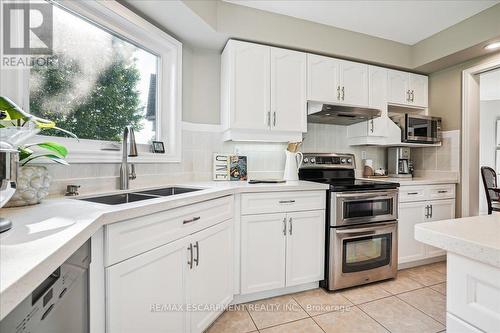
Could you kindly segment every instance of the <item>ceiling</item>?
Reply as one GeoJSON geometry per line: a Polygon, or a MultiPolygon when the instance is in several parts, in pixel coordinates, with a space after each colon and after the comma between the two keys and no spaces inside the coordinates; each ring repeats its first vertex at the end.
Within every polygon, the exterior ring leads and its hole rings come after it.
{"type": "Polygon", "coordinates": [[[336,1],[318,0],[223,0],[227,2],[285,15],[374,36],[406,44],[412,45],[464,20],[500,2],[500,0],[422,0],[418,1],[412,0],[401,0],[397,1],[391,0],[382,1],[376,0],[350,1],[340,0],[336,1]]]}

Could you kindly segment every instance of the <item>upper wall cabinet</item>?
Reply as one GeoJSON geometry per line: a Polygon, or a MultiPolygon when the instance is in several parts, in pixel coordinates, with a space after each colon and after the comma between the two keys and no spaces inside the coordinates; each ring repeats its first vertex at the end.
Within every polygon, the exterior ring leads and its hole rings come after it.
{"type": "Polygon", "coordinates": [[[230,40],[223,51],[222,57],[221,80],[221,98],[222,120],[225,132],[224,136],[226,140],[245,141],[261,140],[278,142],[295,141],[301,141],[303,132],[307,131],[306,106],[306,54],[299,52],[239,41],[230,40]]]}
{"type": "Polygon", "coordinates": [[[364,64],[341,60],[312,54],[307,54],[307,61],[308,74],[307,87],[307,98],[308,100],[338,104],[345,104],[361,106],[368,106],[369,102],[368,89],[368,66],[364,64]]]}
{"type": "Polygon", "coordinates": [[[388,103],[426,108],[428,105],[428,80],[427,76],[393,70],[388,70],[388,103]]]}

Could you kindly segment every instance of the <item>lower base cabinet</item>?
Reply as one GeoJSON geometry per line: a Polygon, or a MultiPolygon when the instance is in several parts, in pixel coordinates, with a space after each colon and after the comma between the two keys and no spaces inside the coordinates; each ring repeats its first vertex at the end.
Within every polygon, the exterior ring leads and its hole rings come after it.
{"type": "Polygon", "coordinates": [[[241,294],[247,294],[297,285],[322,280],[324,276],[325,210],[283,213],[250,215],[242,216],[241,227],[241,294]]]}
{"type": "Polygon", "coordinates": [[[401,264],[424,259],[445,255],[445,251],[422,243],[415,240],[414,233],[415,224],[450,219],[455,217],[455,199],[446,199],[444,200],[421,201],[413,202],[404,202],[399,204],[398,231],[398,263],[401,264]]]}
{"type": "Polygon", "coordinates": [[[206,329],[232,299],[233,294],[232,281],[232,221],[228,220],[178,240],[106,268],[106,289],[107,333],[134,333],[139,332],[160,333],[201,332],[206,329]]]}

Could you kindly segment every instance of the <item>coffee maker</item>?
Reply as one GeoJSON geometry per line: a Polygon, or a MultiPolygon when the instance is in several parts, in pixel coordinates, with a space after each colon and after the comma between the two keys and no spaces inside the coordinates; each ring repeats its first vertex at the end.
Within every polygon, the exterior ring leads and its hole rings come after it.
{"type": "Polygon", "coordinates": [[[413,171],[413,167],[412,163],[410,159],[410,147],[392,147],[388,149],[388,173],[389,177],[407,178],[411,178],[413,171]]]}

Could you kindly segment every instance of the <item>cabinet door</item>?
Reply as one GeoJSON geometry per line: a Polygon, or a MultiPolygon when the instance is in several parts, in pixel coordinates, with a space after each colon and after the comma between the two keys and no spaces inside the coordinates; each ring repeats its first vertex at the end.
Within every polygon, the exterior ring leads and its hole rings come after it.
{"type": "Polygon", "coordinates": [[[241,222],[241,293],[245,294],[262,291],[285,287],[285,263],[286,215],[282,213],[278,214],[271,214],[251,215],[243,216],[241,222]]]}
{"type": "Polygon", "coordinates": [[[270,97],[270,47],[256,44],[241,42],[233,42],[231,74],[230,76],[232,92],[230,99],[230,124],[231,128],[244,129],[265,129],[269,128],[270,97]]]}
{"type": "Polygon", "coordinates": [[[188,272],[188,304],[203,305],[221,305],[217,309],[190,311],[190,320],[191,332],[203,332],[217,317],[222,312],[223,306],[227,305],[232,300],[233,290],[233,280],[232,276],[233,266],[232,262],[233,258],[232,235],[232,221],[230,220],[198,232],[192,235],[191,240],[193,247],[193,267],[188,272]]]}
{"type": "MultiPolygon", "coordinates": [[[[449,200],[444,200],[430,201],[425,203],[430,207],[431,214],[432,213],[430,217],[425,220],[428,222],[443,220],[455,218],[455,202],[454,198],[449,200]]],[[[446,251],[426,244],[426,257],[433,257],[442,255],[446,254],[446,251]]]]}
{"type": "Polygon", "coordinates": [[[385,68],[374,66],[368,66],[369,84],[369,107],[379,109],[384,113],[387,108],[387,92],[388,70],[385,68]]]}
{"type": "Polygon", "coordinates": [[[409,86],[412,93],[412,99],[411,104],[422,107],[428,107],[428,77],[423,75],[409,74],[409,86]]]}
{"type": "Polygon", "coordinates": [[[134,333],[138,332],[165,333],[186,332],[186,312],[168,306],[182,305],[186,303],[185,280],[187,265],[187,245],[185,239],[181,239],[106,268],[106,295],[107,333],[134,333]]]}
{"type": "Polygon", "coordinates": [[[338,103],[340,100],[339,64],[338,60],[326,57],[311,54],[307,54],[307,99],[310,100],[322,102],[338,103]]]}
{"type": "Polygon", "coordinates": [[[306,54],[299,52],[275,48],[271,48],[271,109],[272,115],[271,125],[273,129],[283,131],[298,131],[307,132],[306,82],[306,54]]]}
{"type": "Polygon", "coordinates": [[[341,61],[340,71],[341,83],[341,103],[360,106],[369,106],[368,74],[368,65],[364,64],[346,61],[341,61]]]}
{"type": "Polygon", "coordinates": [[[408,92],[410,88],[409,87],[409,74],[406,72],[392,70],[388,70],[388,102],[398,104],[409,104],[409,96],[408,92]]]}
{"type": "Polygon", "coordinates": [[[312,211],[289,213],[287,215],[287,222],[288,226],[287,230],[286,251],[286,287],[322,280],[324,279],[324,264],[325,242],[325,213],[322,209],[317,211],[312,211]]]}
{"type": "Polygon", "coordinates": [[[411,202],[409,203],[400,203],[399,206],[398,233],[398,263],[400,264],[425,258],[426,253],[424,244],[415,240],[414,233],[414,226],[419,223],[425,222],[425,210],[426,202],[411,202]]]}

